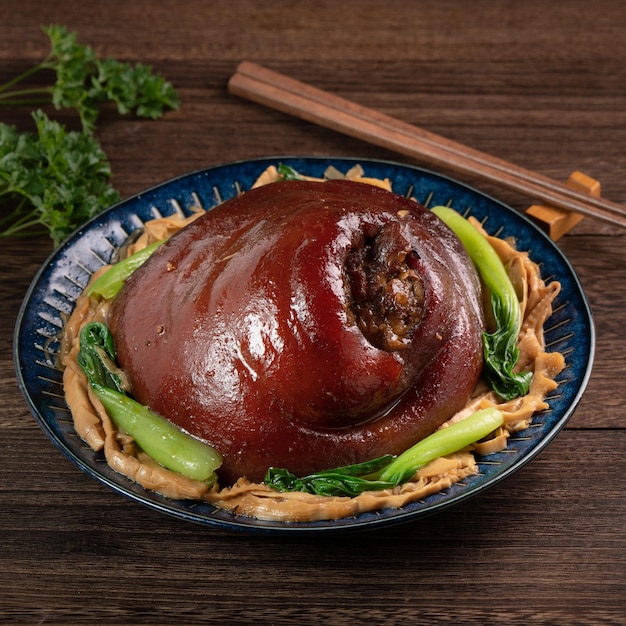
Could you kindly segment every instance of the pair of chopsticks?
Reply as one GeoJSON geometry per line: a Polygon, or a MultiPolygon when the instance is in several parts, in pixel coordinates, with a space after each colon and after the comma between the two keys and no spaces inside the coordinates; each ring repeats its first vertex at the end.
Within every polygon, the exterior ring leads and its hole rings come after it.
{"type": "Polygon", "coordinates": [[[228,84],[229,92],[283,112],[416,159],[497,184],[557,208],[575,212],[626,228],[626,208],[603,198],[591,196],[544,176],[484,153],[311,86],[248,61],[240,63],[228,84]]]}

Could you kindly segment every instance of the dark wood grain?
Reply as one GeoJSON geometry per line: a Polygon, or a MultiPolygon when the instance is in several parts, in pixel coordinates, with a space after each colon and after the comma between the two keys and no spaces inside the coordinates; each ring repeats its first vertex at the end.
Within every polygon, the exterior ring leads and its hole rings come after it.
{"type": "MultiPolygon", "coordinates": [[[[626,402],[626,235],[620,229],[586,219],[558,243],[572,263],[590,300],[597,334],[596,358],[589,385],[572,419],[556,440],[529,465],[478,497],[430,518],[376,532],[322,537],[279,537],[226,532],[172,519],[119,496],[81,472],[54,447],[31,416],[17,386],[12,358],[12,330],[27,287],[53,248],[48,238],[0,241],[0,622],[32,624],[227,623],[294,624],[427,623],[484,624],[623,624],[626,611],[626,561],[624,483],[626,448],[623,413],[626,402]]],[[[107,110],[100,120],[98,136],[110,159],[116,188],[125,196],[186,172],[226,161],[285,154],[355,156],[420,163],[234,97],[225,86],[240,60],[251,60],[390,115],[563,181],[576,169],[599,179],[607,199],[626,203],[626,49],[622,43],[626,25],[624,3],[602,0],[593,3],[491,2],[320,1],[316,3],[229,1],[44,2],[0,0],[0,84],[44,57],[48,46],[39,24],[62,23],[101,53],[153,65],[178,87],[182,107],[156,123],[120,117],[107,110]]],[[[0,108],[0,121],[32,128],[28,108],[0,108]]],[[[479,188],[523,211],[529,198],[488,185],[479,188]]],[[[72,128],[77,122],[69,112],[59,117],[72,128]]]]}

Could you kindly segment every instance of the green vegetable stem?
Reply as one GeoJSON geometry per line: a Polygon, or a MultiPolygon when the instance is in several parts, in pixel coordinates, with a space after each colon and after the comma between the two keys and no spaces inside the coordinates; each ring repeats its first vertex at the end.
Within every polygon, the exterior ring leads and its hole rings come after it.
{"type": "Polygon", "coordinates": [[[101,402],[114,423],[132,437],[140,448],[153,459],[165,467],[193,479],[212,484],[216,481],[216,470],[220,467],[222,460],[218,451],[201,441],[189,435],[161,416],[137,402],[122,391],[117,367],[112,336],[106,325],[98,322],[93,322],[86,325],[81,331],[78,361],[86,376],[92,389],[101,402]]]}
{"type": "Polygon", "coordinates": [[[94,281],[86,291],[86,295],[94,297],[97,296],[103,299],[113,299],[117,294],[131,274],[147,260],[166,240],[161,240],[151,244],[113,265],[105,272],[94,281]]]}
{"type": "Polygon", "coordinates": [[[139,447],[147,454],[166,468],[193,479],[213,484],[216,480],[215,470],[221,465],[221,457],[215,449],[197,439],[191,437],[161,416],[127,396],[110,388],[92,383],[92,388],[115,424],[131,435],[139,447]]]}
{"type": "Polygon", "coordinates": [[[379,475],[379,480],[400,484],[410,479],[419,469],[435,459],[454,453],[484,438],[501,426],[504,422],[503,414],[497,408],[488,408],[476,412],[458,422],[437,431],[419,442],[400,455],[385,468],[379,475]]]}
{"type": "Polygon", "coordinates": [[[435,459],[457,452],[486,437],[505,422],[502,413],[494,407],[477,412],[460,421],[440,430],[425,438],[398,456],[386,455],[368,462],[319,472],[300,478],[283,468],[269,468],[264,482],[278,491],[302,491],[318,495],[347,496],[355,497],[364,491],[375,491],[394,487],[411,479],[419,469],[435,459]]]}
{"type": "Polygon", "coordinates": [[[438,206],[431,209],[460,239],[473,262],[484,283],[489,290],[491,305],[496,326],[494,333],[483,333],[484,363],[485,374],[493,390],[506,401],[527,394],[532,377],[532,372],[513,372],[519,358],[519,351],[517,345],[521,322],[521,308],[516,292],[500,259],[486,238],[468,221],[455,211],[447,207],[438,206]]]}

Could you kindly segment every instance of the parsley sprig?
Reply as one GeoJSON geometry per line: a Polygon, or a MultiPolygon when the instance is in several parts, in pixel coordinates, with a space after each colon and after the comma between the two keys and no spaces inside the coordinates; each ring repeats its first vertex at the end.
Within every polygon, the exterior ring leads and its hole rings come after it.
{"type": "Polygon", "coordinates": [[[110,58],[100,59],[91,47],[79,44],[75,34],[56,24],[42,28],[50,40],[51,51],[42,62],[0,86],[0,105],[39,105],[50,104],[56,109],[73,109],[78,113],[83,131],[70,131],[38,109],[32,113],[36,126],[36,132],[19,132],[15,126],[0,123],[0,237],[29,236],[48,232],[56,246],[76,228],[118,200],[119,195],[110,184],[111,170],[106,155],[94,135],[101,105],[107,102],[114,103],[121,115],[134,114],[140,117],[155,119],[161,116],[167,108],[174,109],[179,106],[179,99],[173,86],[148,66],[140,64],[133,65],[110,58]],[[54,71],[56,79],[52,85],[26,88],[20,86],[34,74],[45,70],[54,71]]]}
{"type": "Polygon", "coordinates": [[[92,48],[78,43],[76,34],[57,24],[42,28],[50,40],[51,52],[41,63],[0,86],[0,104],[5,105],[52,103],[56,109],[71,108],[78,111],[84,132],[94,132],[100,105],[105,102],[114,102],[120,114],[134,113],[138,116],[155,119],[161,116],[166,108],[177,108],[179,104],[178,96],[172,85],[146,65],[140,64],[133,65],[110,58],[100,59],[92,48]],[[57,76],[54,84],[49,86],[21,89],[15,87],[34,74],[44,70],[53,70],[57,76]]]}
{"type": "Polygon", "coordinates": [[[93,135],[75,131],[68,131],[59,123],[49,119],[41,110],[33,113],[38,133],[20,133],[12,126],[0,124],[0,201],[7,198],[7,209],[3,205],[0,220],[0,237],[30,236],[48,233],[56,246],[78,226],[119,200],[119,195],[108,183],[111,172],[106,156],[93,135]]]}

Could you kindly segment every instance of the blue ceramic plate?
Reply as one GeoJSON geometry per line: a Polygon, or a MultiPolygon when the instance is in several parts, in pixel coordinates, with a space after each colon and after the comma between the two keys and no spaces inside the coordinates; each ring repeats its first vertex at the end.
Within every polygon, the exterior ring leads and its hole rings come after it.
{"type": "Polygon", "coordinates": [[[586,386],[590,373],[594,349],[594,332],[589,306],[573,269],[554,243],[523,216],[497,201],[459,183],[428,171],[395,163],[343,158],[275,158],[232,163],[189,174],[162,184],[124,201],[97,216],[60,246],[41,268],[28,291],[18,318],[14,340],[14,354],[19,385],[35,417],[44,431],[63,453],[83,470],[115,491],[154,509],[185,520],[228,529],[279,533],[312,532],[375,528],[412,520],[441,510],[482,492],[511,474],[533,458],[553,439],[571,416],[586,386]],[[171,500],[146,490],[110,469],[100,453],[95,453],[77,437],[63,396],[62,375],[56,364],[59,331],[92,272],[108,262],[130,233],[152,218],[187,209],[196,201],[207,209],[247,189],[267,166],[284,162],[306,175],[321,176],[330,164],[343,172],[360,162],[367,176],[391,179],[395,193],[412,196],[427,206],[448,205],[463,213],[469,212],[480,220],[490,234],[515,237],[519,249],[525,250],[541,265],[543,278],[560,280],[562,288],[545,334],[549,349],[563,352],[567,366],[560,376],[558,389],[549,398],[550,409],[536,416],[530,428],[511,437],[507,450],[479,459],[480,473],[442,492],[398,509],[389,509],[332,522],[289,523],[260,521],[232,514],[204,503],[171,500]]]}

